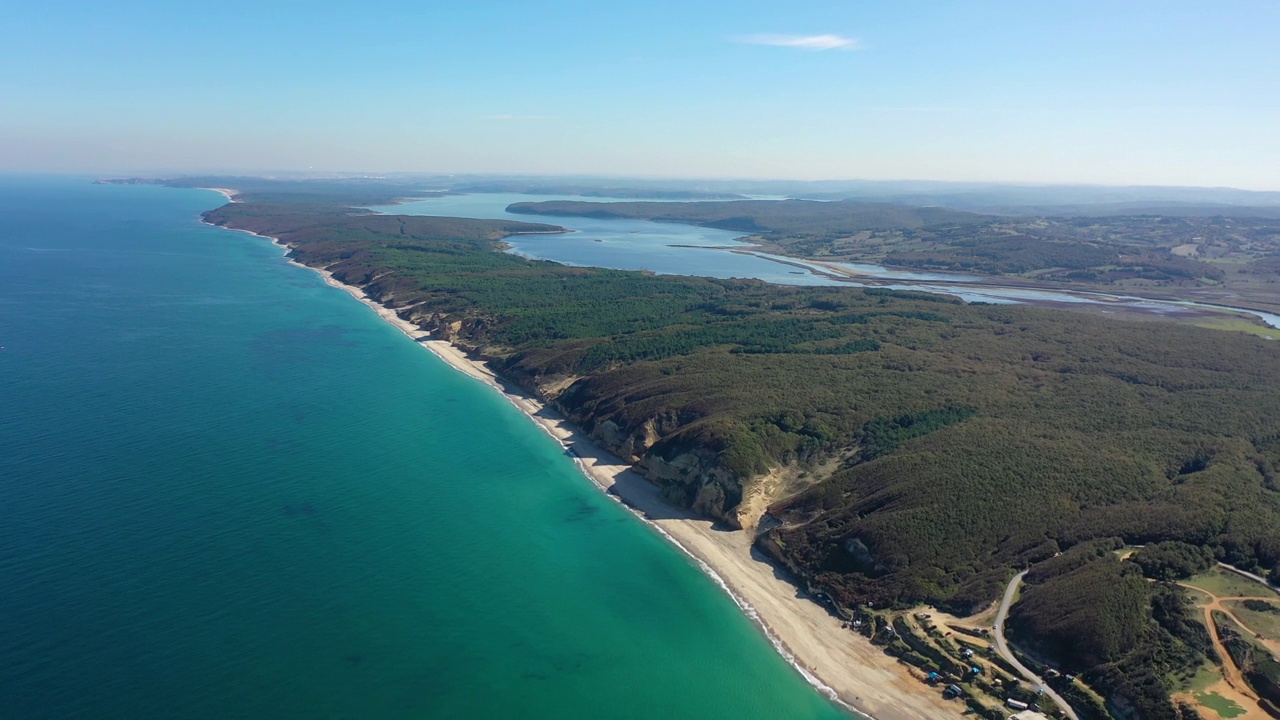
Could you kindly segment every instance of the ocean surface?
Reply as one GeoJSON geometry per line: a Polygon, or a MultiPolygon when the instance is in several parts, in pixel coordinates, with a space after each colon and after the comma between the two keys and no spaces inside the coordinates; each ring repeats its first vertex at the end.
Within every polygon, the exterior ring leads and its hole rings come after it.
{"type": "Polygon", "coordinates": [[[774,652],[765,637],[692,562],[583,478],[559,446],[491,389],[451,369],[312,272],[288,265],[277,248],[260,239],[198,224],[198,213],[223,203],[212,191],[92,185],[86,179],[0,178],[0,718],[834,718],[843,717],[774,652]]]}

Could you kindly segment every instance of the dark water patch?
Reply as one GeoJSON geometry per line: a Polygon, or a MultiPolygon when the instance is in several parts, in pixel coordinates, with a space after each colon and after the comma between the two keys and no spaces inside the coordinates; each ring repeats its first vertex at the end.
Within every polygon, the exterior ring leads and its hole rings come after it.
{"type": "Polygon", "coordinates": [[[284,514],[289,517],[314,517],[317,513],[317,508],[313,503],[309,502],[287,503],[283,508],[284,514]]]}
{"type": "Polygon", "coordinates": [[[580,522],[598,519],[601,514],[601,509],[599,505],[579,501],[576,506],[566,515],[565,522],[580,522]]]}

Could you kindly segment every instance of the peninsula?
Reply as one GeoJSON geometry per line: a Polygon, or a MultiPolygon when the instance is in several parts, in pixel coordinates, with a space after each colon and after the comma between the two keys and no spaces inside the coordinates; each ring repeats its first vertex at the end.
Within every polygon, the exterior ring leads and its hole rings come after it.
{"type": "Polygon", "coordinates": [[[1177,717],[1175,679],[1218,659],[1199,638],[1186,594],[1169,582],[1132,582],[1129,564],[1111,566],[1101,548],[1168,541],[1204,547],[1216,559],[1266,574],[1280,566],[1280,497],[1274,469],[1280,461],[1280,368],[1272,343],[1254,336],[1164,323],[1135,323],[1022,307],[971,305],[943,296],[878,289],[803,287],[561,266],[498,252],[507,233],[557,231],[548,225],[368,214],[339,193],[301,203],[244,192],[233,203],[204,214],[208,223],[277,238],[294,261],[326,273],[446,359],[494,383],[565,442],[593,478],[640,511],[714,571],[739,598],[752,605],[785,652],[842,700],[877,717],[946,717],[968,708],[992,717],[1017,679],[965,678],[958,692],[932,688],[851,630],[862,629],[887,651],[918,667],[952,667],[909,638],[926,628],[895,613],[925,606],[957,618],[950,627],[978,633],[974,619],[992,610],[1016,571],[1049,563],[1057,569],[1037,575],[1038,607],[1014,607],[1015,632],[1042,628],[1045,636],[1012,637],[1072,678],[1059,690],[1085,718],[1127,711],[1150,718],[1177,717]],[[1069,594],[1072,624],[1047,625],[1039,615],[1069,594]]]}

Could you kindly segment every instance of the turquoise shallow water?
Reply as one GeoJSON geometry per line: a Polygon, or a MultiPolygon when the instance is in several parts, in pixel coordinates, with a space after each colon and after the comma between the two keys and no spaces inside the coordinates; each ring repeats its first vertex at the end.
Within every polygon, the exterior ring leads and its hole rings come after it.
{"type": "Polygon", "coordinates": [[[189,718],[842,718],[772,651],[766,639],[691,562],[582,478],[560,447],[492,391],[450,369],[314,273],[288,266],[275,248],[257,238],[199,225],[197,214],[221,202],[212,192],[95,185],[70,179],[0,178],[0,626],[0,717],[189,718]]]}

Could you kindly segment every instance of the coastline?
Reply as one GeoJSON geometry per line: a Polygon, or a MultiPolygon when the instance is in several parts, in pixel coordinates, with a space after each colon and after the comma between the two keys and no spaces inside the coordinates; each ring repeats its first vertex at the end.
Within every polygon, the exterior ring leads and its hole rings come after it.
{"type": "MultiPolygon", "coordinates": [[[[848,710],[880,720],[906,720],[910,718],[955,718],[964,712],[964,706],[945,701],[910,674],[909,670],[858,634],[842,628],[842,622],[782,577],[752,549],[752,538],[744,531],[718,531],[710,520],[662,501],[658,488],[617,457],[603,450],[553,408],[506,382],[483,363],[472,359],[447,341],[433,339],[431,334],[368,297],[361,288],[343,283],[326,270],[287,259],[290,264],[318,273],[327,284],[348,293],[451,367],[494,388],[564,447],[584,476],[609,496],[620,502],[694,560],[762,631],[780,654],[816,689],[848,710]]],[[[287,253],[290,246],[271,236],[204,223],[213,227],[246,233],[269,241],[287,253]]],[[[235,190],[208,187],[234,202],[235,190]]]]}
{"type": "Polygon", "coordinates": [[[240,202],[234,198],[240,193],[236,190],[227,188],[203,187],[205,188],[196,188],[199,189],[208,190],[216,192],[224,196],[229,203],[235,203],[240,202]]]}

